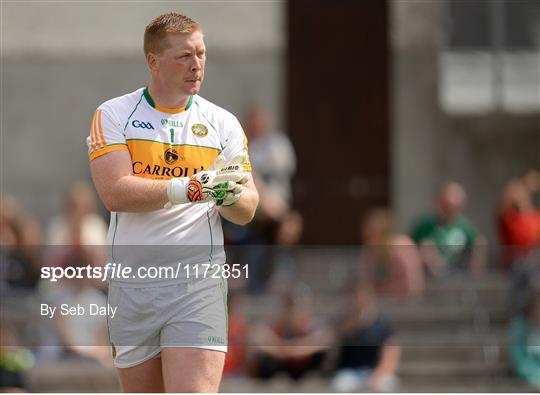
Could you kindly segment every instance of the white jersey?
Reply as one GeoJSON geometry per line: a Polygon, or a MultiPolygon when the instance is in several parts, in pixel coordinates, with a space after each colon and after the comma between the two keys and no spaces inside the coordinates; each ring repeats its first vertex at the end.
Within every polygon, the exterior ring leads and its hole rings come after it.
{"type": "MultiPolygon", "coordinates": [[[[209,168],[220,153],[228,160],[247,151],[247,140],[240,124],[234,115],[197,95],[191,97],[186,107],[179,109],[167,109],[156,105],[145,87],[134,92],[105,102],[95,112],[87,141],[90,161],[112,151],[125,150],[131,154],[133,176],[159,180],[189,176],[209,168]]],[[[111,247],[111,258],[114,262],[138,265],[172,265],[178,262],[185,264],[222,263],[225,259],[222,228],[218,211],[213,203],[189,203],[175,206],[171,208],[142,213],[112,212],[107,240],[111,247]]],[[[245,166],[245,171],[252,171],[248,161],[245,166]]]]}

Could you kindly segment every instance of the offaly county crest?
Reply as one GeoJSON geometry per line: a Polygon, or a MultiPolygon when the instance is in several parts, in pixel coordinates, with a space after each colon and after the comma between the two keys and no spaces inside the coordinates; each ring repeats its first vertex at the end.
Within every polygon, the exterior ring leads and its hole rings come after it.
{"type": "Polygon", "coordinates": [[[204,124],[196,123],[198,124],[193,124],[191,127],[192,132],[198,137],[205,137],[208,133],[208,129],[204,124]]]}
{"type": "Polygon", "coordinates": [[[165,161],[168,165],[172,165],[173,164],[179,159],[179,155],[177,151],[174,148],[170,147],[167,149],[166,149],[164,153],[165,161]]]}

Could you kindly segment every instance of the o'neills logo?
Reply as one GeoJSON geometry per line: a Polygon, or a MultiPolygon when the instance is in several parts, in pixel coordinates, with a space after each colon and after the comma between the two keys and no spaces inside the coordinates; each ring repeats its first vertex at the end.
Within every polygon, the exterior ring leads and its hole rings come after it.
{"type": "Polygon", "coordinates": [[[169,149],[165,150],[164,157],[166,163],[170,165],[174,164],[177,160],[178,160],[179,156],[178,152],[173,148],[167,148],[169,149]]]}
{"type": "Polygon", "coordinates": [[[183,122],[175,120],[169,119],[161,119],[161,125],[168,126],[183,128],[184,126],[183,122]]]}
{"type": "Polygon", "coordinates": [[[144,164],[143,162],[137,161],[138,162],[133,162],[132,166],[134,175],[150,175],[164,177],[184,177],[193,175],[200,171],[204,171],[204,167],[201,166],[200,170],[196,168],[180,167],[173,167],[163,166],[156,164],[153,165],[149,164],[144,164]]]}

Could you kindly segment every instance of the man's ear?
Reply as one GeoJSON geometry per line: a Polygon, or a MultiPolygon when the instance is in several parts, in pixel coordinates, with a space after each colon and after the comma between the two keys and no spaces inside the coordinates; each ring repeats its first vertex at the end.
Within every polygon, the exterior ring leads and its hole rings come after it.
{"type": "Polygon", "coordinates": [[[146,56],[147,63],[150,70],[153,71],[157,71],[159,68],[159,61],[158,56],[153,53],[149,52],[148,52],[146,56]]]}

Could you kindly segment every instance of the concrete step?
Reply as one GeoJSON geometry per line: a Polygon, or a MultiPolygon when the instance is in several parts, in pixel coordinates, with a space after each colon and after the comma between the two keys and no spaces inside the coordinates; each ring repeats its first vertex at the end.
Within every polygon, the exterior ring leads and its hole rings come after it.
{"type": "Polygon", "coordinates": [[[310,377],[296,382],[286,377],[280,376],[276,377],[266,381],[249,378],[234,379],[228,378],[224,378],[220,387],[220,392],[226,393],[230,392],[239,393],[282,393],[286,392],[295,393],[321,393],[334,392],[330,384],[329,380],[321,377],[310,377]]]}
{"type": "Polygon", "coordinates": [[[395,336],[395,342],[403,347],[418,348],[426,347],[438,349],[439,348],[465,348],[469,347],[474,348],[484,347],[497,348],[501,350],[505,349],[507,338],[505,329],[493,330],[490,332],[474,332],[467,328],[460,331],[453,331],[452,328],[435,331],[429,328],[426,330],[416,330],[396,331],[395,336]]]}
{"type": "Polygon", "coordinates": [[[441,378],[445,379],[449,377],[456,381],[460,381],[462,377],[471,377],[478,378],[496,376],[507,376],[510,374],[508,366],[504,363],[499,361],[489,364],[481,362],[459,361],[437,361],[436,363],[432,361],[413,362],[403,363],[399,370],[399,376],[404,378],[421,377],[441,378]]]}
{"type": "Polygon", "coordinates": [[[47,365],[39,365],[27,371],[24,377],[25,381],[28,385],[30,392],[120,392],[120,386],[114,368],[106,368],[96,363],[91,362],[65,361],[52,363],[47,365]]]}
{"type": "Polygon", "coordinates": [[[450,377],[444,380],[439,378],[420,377],[416,379],[401,379],[400,388],[400,392],[417,392],[422,393],[426,392],[431,393],[435,392],[440,393],[525,393],[538,392],[526,384],[516,378],[509,376],[504,376],[500,377],[472,377],[468,379],[463,378],[457,379],[450,377]]]}
{"type": "MultiPolygon", "coordinates": [[[[430,392],[442,393],[461,392],[465,393],[478,392],[510,393],[518,392],[522,393],[535,391],[514,377],[504,376],[495,378],[488,377],[463,379],[457,381],[451,377],[444,379],[421,378],[413,379],[400,377],[400,386],[397,392],[430,392]]],[[[334,392],[329,379],[318,377],[310,377],[295,383],[286,377],[277,377],[267,381],[248,378],[224,378],[219,391],[225,393],[231,392],[246,393],[281,393],[285,392],[296,393],[311,392],[309,393],[334,392]]]]}
{"type": "MultiPolygon", "coordinates": [[[[509,320],[509,313],[505,305],[495,304],[487,306],[453,305],[441,305],[430,301],[414,303],[407,302],[383,300],[380,304],[380,309],[398,329],[420,329],[425,328],[442,329],[450,327],[457,329],[465,325],[480,327],[490,327],[499,325],[506,326],[509,320]]],[[[249,303],[245,305],[241,313],[249,320],[255,320],[268,319],[279,311],[279,297],[254,296],[249,298],[249,303]]],[[[346,299],[340,296],[330,295],[316,295],[314,302],[314,314],[323,321],[333,321],[347,310],[346,299]]]]}
{"type": "Polygon", "coordinates": [[[381,305],[380,309],[394,325],[404,328],[442,327],[458,327],[464,324],[473,325],[479,328],[488,328],[494,325],[507,325],[510,319],[509,313],[505,306],[500,306],[496,305],[484,307],[450,306],[440,306],[436,304],[426,303],[417,305],[381,305]]]}
{"type": "Polygon", "coordinates": [[[437,363],[447,361],[460,362],[464,361],[481,362],[497,360],[502,361],[506,360],[506,348],[498,345],[488,346],[474,346],[452,345],[437,344],[435,345],[420,345],[416,346],[402,345],[402,363],[405,364],[428,361],[433,363],[437,363]]]}

